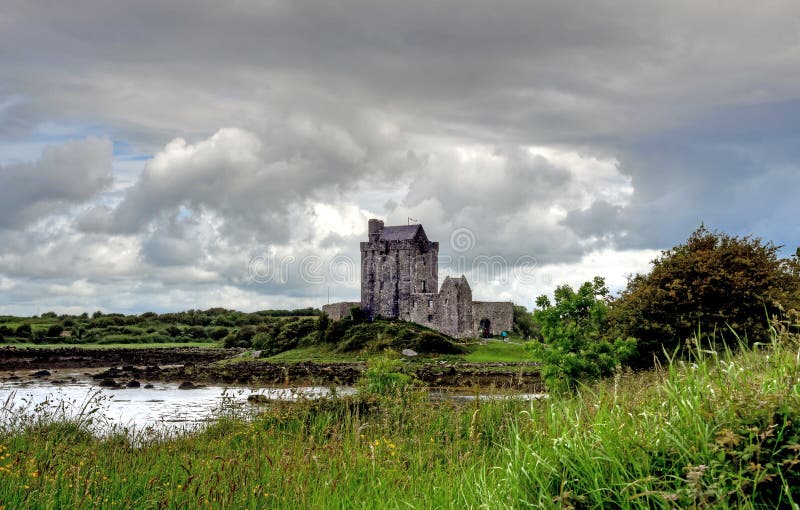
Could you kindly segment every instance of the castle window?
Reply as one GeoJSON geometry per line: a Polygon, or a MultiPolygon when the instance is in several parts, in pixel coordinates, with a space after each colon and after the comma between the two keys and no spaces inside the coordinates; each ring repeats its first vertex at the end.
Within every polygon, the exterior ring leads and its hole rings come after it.
{"type": "Polygon", "coordinates": [[[433,315],[428,315],[428,322],[433,322],[433,315]]]}
{"type": "Polygon", "coordinates": [[[433,300],[429,300],[428,303],[429,308],[433,308],[433,300]]]}
{"type": "Polygon", "coordinates": [[[421,292],[426,292],[426,282],[424,280],[420,283],[422,284],[421,290],[422,288],[421,292]]]}

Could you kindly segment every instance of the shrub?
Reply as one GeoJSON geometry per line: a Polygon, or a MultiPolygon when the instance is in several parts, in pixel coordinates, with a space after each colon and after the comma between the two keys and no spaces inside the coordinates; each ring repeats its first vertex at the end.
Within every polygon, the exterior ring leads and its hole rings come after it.
{"type": "Polygon", "coordinates": [[[412,385],[412,377],[401,372],[399,368],[400,362],[398,359],[393,359],[388,356],[382,356],[368,361],[366,370],[359,381],[358,386],[361,391],[370,394],[374,394],[382,396],[396,396],[401,394],[412,385]]]}
{"type": "Polygon", "coordinates": [[[464,352],[464,348],[455,344],[442,334],[434,331],[422,331],[410,340],[404,340],[398,337],[392,344],[397,348],[409,348],[421,353],[459,354],[464,352]]]}
{"type": "Polygon", "coordinates": [[[533,315],[523,306],[515,305],[513,307],[513,332],[517,335],[525,339],[529,339],[538,336],[539,331],[537,326],[533,319],[533,315]]]}
{"type": "Polygon", "coordinates": [[[15,336],[22,338],[32,338],[32,329],[30,323],[23,323],[18,326],[15,331],[15,336]]]}
{"type": "Polygon", "coordinates": [[[64,328],[59,324],[55,324],[50,326],[47,330],[46,336],[49,337],[59,337],[64,330],[64,328]]]}
{"type": "Polygon", "coordinates": [[[371,342],[377,339],[378,333],[373,323],[354,324],[343,334],[339,350],[343,352],[350,352],[360,350],[367,346],[371,342]]]}
{"type": "Polygon", "coordinates": [[[230,333],[225,339],[224,343],[225,347],[242,347],[246,348],[252,346],[252,340],[256,333],[256,328],[253,326],[245,326],[240,328],[234,333],[230,333]]]}
{"type": "Polygon", "coordinates": [[[224,327],[217,327],[215,328],[207,328],[207,335],[214,340],[220,340],[224,338],[228,335],[228,329],[224,327]]]}
{"type": "Polygon", "coordinates": [[[533,314],[533,320],[541,329],[543,342],[535,341],[528,344],[537,359],[542,362],[542,376],[550,391],[562,391],[575,388],[580,382],[589,382],[612,374],[615,368],[625,362],[635,351],[635,339],[606,340],[609,293],[603,278],[595,277],[592,282],[586,282],[576,292],[568,285],[559,286],[554,292],[555,304],[545,296],[537,297],[537,308],[533,314]]]}
{"type": "Polygon", "coordinates": [[[701,226],[685,243],[662,253],[653,263],[652,271],[646,275],[637,275],[630,280],[626,289],[613,304],[610,317],[617,334],[634,337],[639,341],[635,361],[640,367],[652,364],[655,356],[681,349],[685,341],[697,335],[701,343],[711,337],[724,341],[724,335],[730,328],[751,342],[768,340],[768,318],[784,307],[796,306],[800,284],[796,262],[778,259],[776,246],[752,237],[733,237],[708,230],[701,226]]]}
{"type": "Polygon", "coordinates": [[[206,331],[204,327],[197,325],[199,326],[193,326],[189,328],[188,333],[191,338],[196,339],[200,339],[200,340],[208,338],[206,331]]]}

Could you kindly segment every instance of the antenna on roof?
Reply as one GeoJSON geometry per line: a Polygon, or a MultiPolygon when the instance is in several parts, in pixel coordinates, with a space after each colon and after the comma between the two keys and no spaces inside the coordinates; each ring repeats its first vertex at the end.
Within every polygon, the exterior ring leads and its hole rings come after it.
{"type": "Polygon", "coordinates": [[[410,217],[408,217],[408,225],[411,225],[413,223],[418,223],[418,220],[414,219],[410,217]]]}

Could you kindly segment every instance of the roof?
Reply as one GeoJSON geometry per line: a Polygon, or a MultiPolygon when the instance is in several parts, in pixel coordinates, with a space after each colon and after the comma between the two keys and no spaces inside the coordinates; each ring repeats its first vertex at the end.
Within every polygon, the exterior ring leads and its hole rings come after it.
{"type": "Polygon", "coordinates": [[[427,239],[421,225],[417,224],[412,225],[390,226],[382,228],[380,238],[381,241],[394,241],[411,240],[415,239],[421,230],[423,236],[427,239]]]}
{"type": "Polygon", "coordinates": [[[449,284],[455,286],[456,288],[460,288],[465,287],[471,291],[470,286],[465,276],[463,275],[460,277],[456,277],[446,276],[443,283],[442,288],[449,284]]]}

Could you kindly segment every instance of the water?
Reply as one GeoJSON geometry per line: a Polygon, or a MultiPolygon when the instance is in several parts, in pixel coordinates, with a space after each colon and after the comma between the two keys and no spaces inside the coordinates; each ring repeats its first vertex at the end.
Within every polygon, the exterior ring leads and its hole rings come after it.
{"type": "MultiPolygon", "coordinates": [[[[245,415],[260,407],[247,402],[248,396],[255,394],[262,395],[270,401],[289,401],[301,398],[318,398],[331,395],[331,388],[318,386],[255,388],[210,385],[187,390],[178,389],[178,383],[162,382],[153,382],[153,388],[102,388],[89,376],[74,370],[51,370],[51,377],[37,379],[22,375],[20,380],[8,380],[9,374],[0,374],[0,406],[5,402],[5,408],[15,411],[60,413],[73,418],[88,409],[99,408],[95,415],[106,430],[121,427],[140,432],[151,427],[161,430],[183,430],[192,429],[213,419],[221,413],[245,415]]],[[[336,387],[335,392],[339,395],[353,394],[355,390],[349,387],[336,387]]]]}

